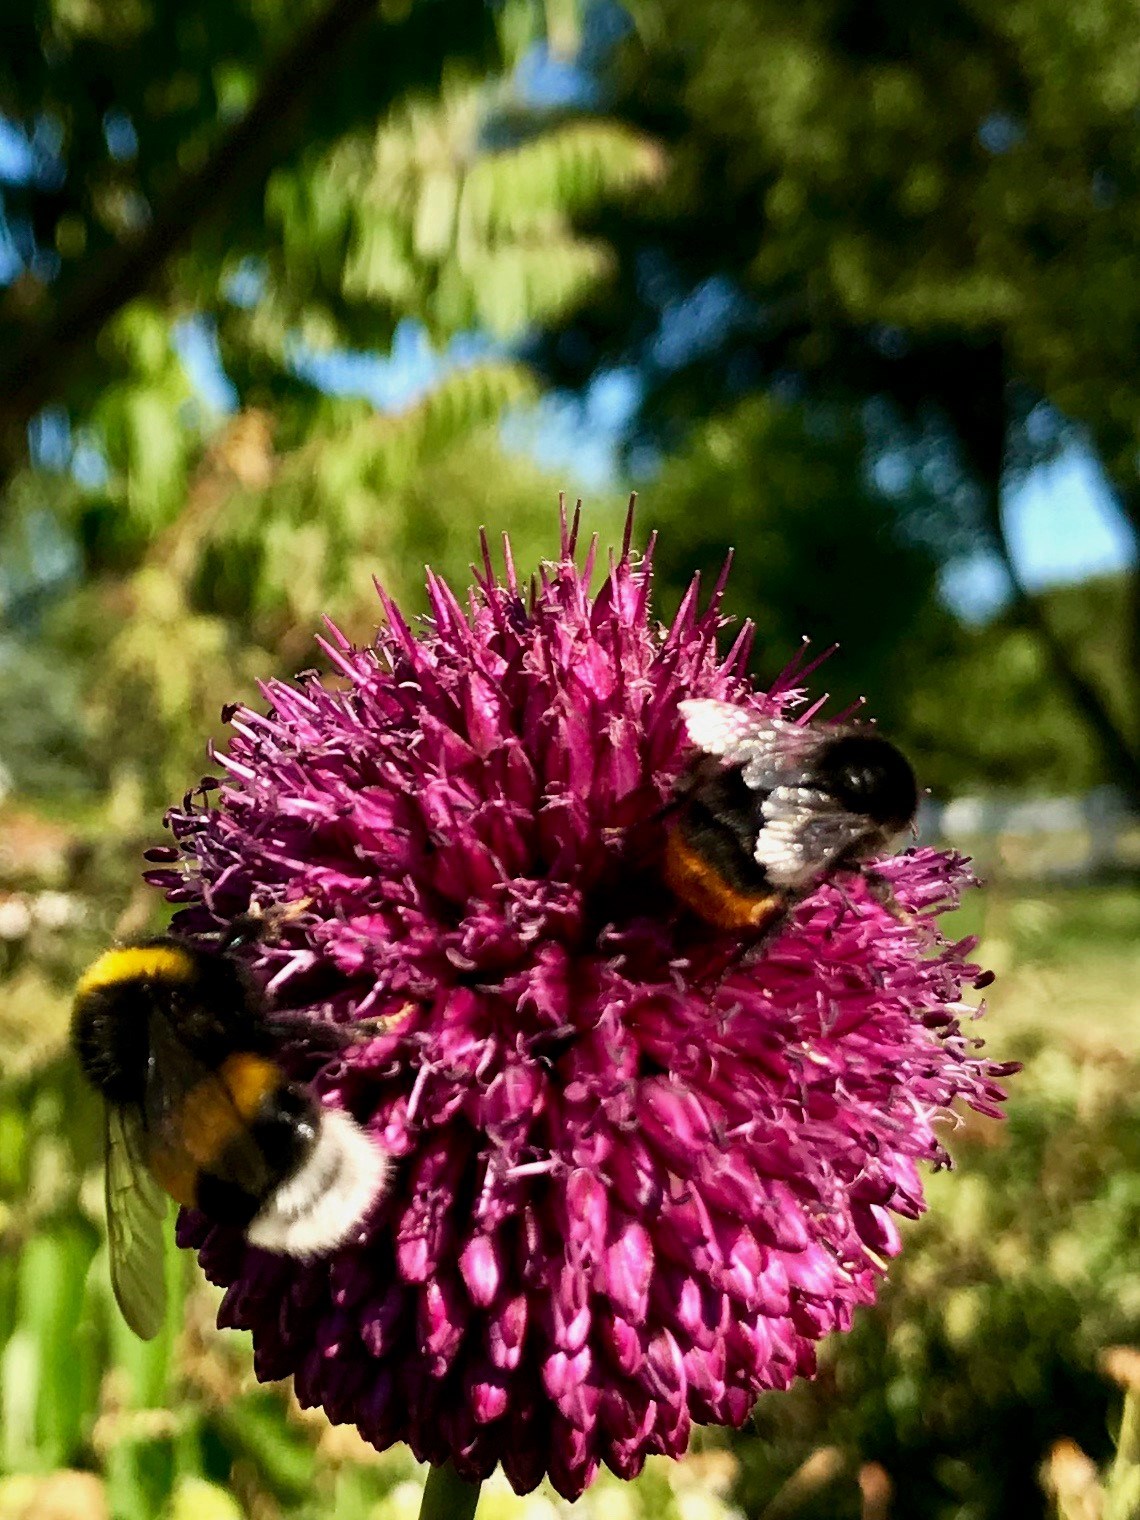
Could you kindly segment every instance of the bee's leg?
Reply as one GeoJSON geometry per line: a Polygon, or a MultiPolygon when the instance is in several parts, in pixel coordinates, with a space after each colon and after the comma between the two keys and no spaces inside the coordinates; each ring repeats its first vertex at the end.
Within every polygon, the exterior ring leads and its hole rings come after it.
{"type": "Polygon", "coordinates": [[[855,901],[844,888],[837,876],[832,876],[831,885],[839,899],[841,904],[831,925],[827,931],[829,937],[842,923],[848,914],[858,917],[858,908],[855,901]]]}
{"type": "Polygon", "coordinates": [[[294,900],[271,904],[267,908],[255,901],[243,912],[235,916],[220,939],[220,949],[226,951],[250,944],[276,940],[281,928],[305,912],[316,901],[311,895],[294,900]]]}
{"type": "Polygon", "coordinates": [[[354,1021],[347,1030],[354,1042],[379,1036],[400,1028],[417,1008],[417,1004],[409,1001],[402,1005],[392,1013],[367,1017],[354,1021]]]}
{"type": "Polygon", "coordinates": [[[778,936],[786,925],[793,905],[792,899],[782,899],[770,908],[764,922],[743,933],[728,954],[715,979],[713,990],[718,991],[729,976],[738,969],[752,965],[762,958],[767,948],[778,936]]]}
{"type": "Polygon", "coordinates": [[[909,923],[915,916],[899,902],[889,878],[871,868],[864,868],[861,873],[869,894],[876,902],[901,923],[909,923]]]}
{"type": "Polygon", "coordinates": [[[305,1053],[317,1060],[330,1058],[337,1053],[348,1048],[353,1042],[353,1033],[351,1029],[321,1018],[315,1014],[300,1012],[268,1014],[264,1026],[278,1047],[293,1049],[303,1048],[305,1053]]]}
{"type": "Polygon", "coordinates": [[[789,896],[782,896],[769,906],[763,922],[758,924],[745,939],[744,951],[747,961],[756,960],[779,935],[787,925],[795,900],[789,896]]]}
{"type": "Polygon", "coordinates": [[[316,1054],[326,1052],[330,1055],[394,1030],[413,1010],[415,1005],[408,1003],[392,1014],[366,1018],[347,1024],[339,1024],[302,1011],[270,1014],[265,1021],[273,1037],[283,1044],[295,1044],[301,1041],[316,1054]]]}

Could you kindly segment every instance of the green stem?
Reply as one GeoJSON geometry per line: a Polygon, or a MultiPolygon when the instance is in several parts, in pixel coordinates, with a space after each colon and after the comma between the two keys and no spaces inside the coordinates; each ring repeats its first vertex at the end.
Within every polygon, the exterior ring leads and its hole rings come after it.
{"type": "Polygon", "coordinates": [[[445,1465],[430,1468],[424,1490],[419,1520],[472,1520],[479,1500],[480,1485],[469,1483],[458,1476],[452,1464],[449,1460],[445,1465]]]}
{"type": "Polygon", "coordinates": [[[1102,1514],[1105,1520],[1140,1520],[1140,1391],[1131,1387],[1126,1393],[1116,1456],[1107,1478],[1102,1514]]]}

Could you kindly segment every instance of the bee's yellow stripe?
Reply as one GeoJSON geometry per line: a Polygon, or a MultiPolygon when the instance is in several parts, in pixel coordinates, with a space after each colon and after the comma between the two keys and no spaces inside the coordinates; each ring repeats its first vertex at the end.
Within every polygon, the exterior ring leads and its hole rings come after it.
{"type": "Polygon", "coordinates": [[[675,828],[668,834],[663,863],[663,873],[667,884],[678,898],[709,924],[724,929],[760,929],[773,920],[785,905],[785,898],[778,892],[747,893],[736,890],[695,850],[686,843],[675,828]]]}
{"type": "Polygon", "coordinates": [[[77,984],[76,995],[80,999],[94,992],[126,982],[148,979],[183,982],[192,980],[196,972],[195,961],[187,951],[172,943],[168,944],[114,948],[104,953],[84,973],[77,984]]]}
{"type": "Polygon", "coordinates": [[[198,1174],[214,1169],[228,1147],[241,1133],[247,1133],[263,1099],[278,1088],[284,1080],[282,1071],[272,1062],[251,1052],[237,1052],[227,1057],[217,1071],[195,1085],[178,1106],[165,1133],[155,1137],[148,1151],[147,1162],[158,1183],[180,1204],[193,1206],[196,1202],[198,1174]]]}

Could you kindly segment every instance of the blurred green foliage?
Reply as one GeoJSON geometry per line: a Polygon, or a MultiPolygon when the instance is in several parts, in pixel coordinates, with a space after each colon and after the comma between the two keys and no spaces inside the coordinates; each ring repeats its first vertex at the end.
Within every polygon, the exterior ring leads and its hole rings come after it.
{"type": "MultiPolygon", "coordinates": [[[[998,8],[961,0],[914,6],[899,0],[815,0],[791,7],[776,0],[629,0],[630,24],[602,66],[616,118],[656,136],[669,152],[670,171],[658,188],[619,212],[599,207],[587,225],[611,238],[619,275],[538,341],[547,374],[573,384],[612,363],[636,367],[647,389],[641,431],[669,451],[710,413],[730,428],[744,394],[776,392],[806,407],[846,405],[873,459],[903,486],[901,532],[921,532],[943,564],[977,547],[996,554],[1013,580],[1015,610],[1095,746],[1097,763],[1140,796],[1140,588],[1130,576],[1125,617],[1128,657],[1108,693],[1064,629],[1053,628],[1021,587],[1004,528],[1003,498],[1029,468],[1081,438],[1105,474],[1127,534],[1140,538],[1140,399],[1134,355],[1138,315],[1133,269],[1140,198],[1139,74],[1133,66],[1140,21],[1136,0],[1015,0],[998,8]],[[927,497],[922,524],[908,518],[908,483],[920,482],[927,497]]],[[[815,541],[805,535],[796,548],[810,565],[815,541]]]]}
{"type": "MultiPolygon", "coordinates": [[[[1020,788],[1051,794],[1077,793],[1104,782],[1106,758],[1093,730],[1075,721],[1072,702],[1053,677],[1048,652],[1017,612],[1006,611],[982,627],[965,627],[948,618],[928,620],[915,641],[919,665],[906,689],[900,729],[926,782],[945,796],[967,784],[983,790],[1008,792],[1020,788]],[[932,667],[938,671],[938,680],[928,678],[932,667]]],[[[1124,733],[1138,732],[1129,649],[1132,587],[1125,576],[1104,576],[1042,592],[1034,601],[1067,647],[1079,651],[1083,668],[1091,674],[1124,733]]]]}
{"type": "MultiPolygon", "coordinates": [[[[261,5],[217,15],[203,3],[117,12],[61,5],[7,21],[13,45],[0,59],[0,107],[25,134],[30,166],[4,190],[4,217],[24,266],[0,302],[0,356],[35,350],[56,374],[30,457],[14,445],[1,460],[0,591],[7,627],[0,658],[10,697],[0,757],[19,794],[39,807],[142,827],[201,769],[205,740],[224,702],[254,695],[254,681],[307,664],[322,613],[365,639],[377,620],[372,575],[415,605],[425,558],[464,578],[480,522],[513,528],[528,559],[552,542],[556,487],[526,460],[507,459],[496,440],[499,418],[536,395],[535,378],[502,344],[564,311],[611,270],[607,244],[575,233],[570,219],[604,199],[627,198],[662,173],[661,151],[645,135],[603,120],[521,119],[508,67],[536,38],[568,29],[567,7],[511,4],[459,14],[429,3],[362,14],[333,57],[313,57],[309,73],[336,66],[336,89],[298,94],[262,145],[232,146],[242,110],[277,97],[283,58],[319,9],[261,5]],[[439,371],[386,414],[355,397],[330,395],[310,372],[324,360],[387,346],[399,324],[416,321],[437,343],[481,329],[471,362],[439,371]],[[247,194],[203,205],[143,284],[92,296],[114,250],[129,259],[145,229],[163,224],[198,164],[233,173],[237,154],[247,194]],[[183,324],[191,315],[214,344],[234,401],[228,416],[213,411],[188,378],[183,324]],[[78,301],[98,328],[98,340],[73,350],[56,331],[78,301]],[[304,101],[303,131],[289,116],[304,101]]],[[[0,431],[42,381],[40,368],[0,388],[0,431]]]]}
{"type": "Polygon", "coordinates": [[[930,1213],[908,1233],[903,1256],[879,1305],[858,1317],[851,1336],[834,1342],[819,1379],[782,1399],[762,1399],[756,1414],[757,1436],[736,1446],[746,1471],[742,1491],[748,1512],[761,1511],[776,1472],[792,1473],[817,1445],[835,1446],[849,1455],[835,1491],[804,1505],[803,1515],[859,1515],[858,1465],[874,1461],[887,1472],[893,1486],[892,1517],[995,1517],[1044,1511],[1037,1473],[1054,1442],[1069,1437],[1100,1461],[1110,1455],[1109,1412],[1118,1402],[1097,1363],[1103,1349],[1138,1333],[1140,1298],[1132,1248],[1140,1222],[1140,1158],[1135,1121],[1135,1066],[1113,1051],[1082,1051],[1039,1032],[1004,1126],[967,1119],[951,1141],[959,1175],[930,1179],[930,1213]]]}
{"type": "MultiPolygon", "coordinates": [[[[365,637],[373,621],[372,573],[415,605],[421,556],[462,579],[480,521],[515,532],[523,560],[549,549],[555,482],[499,443],[499,421],[541,395],[543,375],[582,381],[617,362],[644,398],[632,430],[667,446],[640,528],[662,526],[662,605],[677,597],[693,563],[709,568],[736,545],[733,605],[759,622],[758,671],[775,674],[802,633],[843,646],[824,674],[842,704],[863,693],[939,790],[988,784],[1082,787],[1113,774],[1127,784],[1140,733],[1135,583],[1019,601],[996,628],[963,630],[938,599],[939,571],[998,532],[994,492],[1084,428],[1119,485],[1126,445],[1101,441],[1097,404],[1126,427],[1128,302],[1119,287],[1133,191],[1128,92],[1113,40],[1128,18],[1104,8],[1086,38],[1054,5],[982,20],[967,3],[947,3],[918,27],[890,0],[857,15],[846,5],[631,7],[632,28],[599,50],[605,8],[583,11],[601,94],[539,105],[517,71],[536,46],[565,66],[579,42],[575,5],[515,0],[493,6],[313,4],[103,6],[58,1],[5,19],[0,108],[23,155],[0,191],[13,274],[0,297],[0,669],[9,695],[0,762],[38,806],[146,817],[186,786],[213,715],[260,677],[304,665],[322,612],[365,637]],[[403,330],[466,346],[463,364],[431,366],[398,405],[383,411],[329,383],[403,330]],[[209,401],[191,380],[187,344],[212,353],[224,394],[209,401]],[[993,426],[1001,432],[996,481],[981,461],[993,426]]],[[[593,516],[605,534],[618,509],[593,516]]]]}
{"type": "MultiPolygon", "coordinates": [[[[651,492],[652,520],[664,529],[655,560],[663,605],[676,603],[696,568],[712,583],[730,545],[735,557],[725,603],[729,613],[757,624],[757,675],[770,681],[810,635],[816,651],[840,645],[813,680],[833,694],[832,712],[867,696],[869,712],[909,751],[926,785],[944,797],[965,787],[1079,792],[1104,780],[1106,758],[1093,730],[1074,721],[1072,702],[1053,676],[1047,649],[1014,609],[980,626],[963,625],[941,602],[938,591],[939,554],[924,525],[937,509],[937,491],[916,471],[902,488],[886,493],[866,466],[866,437],[856,413],[835,405],[806,407],[755,395],[704,423],[666,459],[651,492]]],[[[1123,575],[1048,590],[1033,600],[1059,638],[1079,655],[1123,732],[1140,735],[1130,670],[1130,583],[1123,575]]]]}
{"type": "Polygon", "coordinates": [[[878,490],[863,467],[864,438],[850,412],[840,409],[810,411],[765,397],[752,397],[724,416],[705,423],[687,444],[667,459],[652,494],[653,514],[667,524],[655,560],[662,594],[678,599],[695,568],[711,583],[730,544],[735,556],[725,602],[728,613],[755,622],[761,679],[773,679],[809,636],[817,653],[837,641],[841,646],[814,679],[833,694],[835,711],[869,695],[872,712],[904,743],[913,739],[912,706],[915,692],[928,689],[927,663],[934,639],[958,637],[958,625],[936,600],[936,560],[926,547],[897,533],[897,504],[878,490]],[[814,545],[810,561],[805,561],[804,544],[814,545]]]}

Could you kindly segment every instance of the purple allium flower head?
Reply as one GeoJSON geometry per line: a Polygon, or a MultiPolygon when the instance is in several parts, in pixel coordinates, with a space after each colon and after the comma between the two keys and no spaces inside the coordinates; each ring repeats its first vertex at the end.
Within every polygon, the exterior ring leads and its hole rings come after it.
{"type": "Polygon", "coordinates": [[[295,1056],[326,1103],[348,1107],[395,1157],[393,1189],[333,1259],[303,1262],[250,1248],[239,1232],[184,1213],[179,1236],[226,1291],[219,1323],[251,1330],[260,1378],[294,1377],[298,1395],[382,1447],[403,1438],[419,1457],[479,1480],[499,1463],[520,1493],[547,1475],[566,1498],[579,1496],[602,1462],[629,1478],[651,1453],[682,1454],[694,1421],[740,1426],[758,1395],[814,1370],[816,1343],[870,1300],[899,1238],[894,1220],[924,1207],[916,1162],[945,1160],[933,1123],[955,1099],[992,1114],[1005,1069],[979,1057],[960,1028],[972,943],[946,944],[933,922],[969,879],[961,859],[923,848],[882,864],[905,915],[892,914],[855,878],[819,885],[758,955],[742,955],[739,937],[699,925],[677,907],[652,867],[651,841],[687,752],[678,702],[708,696],[776,714],[803,704],[794,669],[765,694],[747,680],[748,628],[724,656],[716,648],[720,585],[702,614],[694,584],[668,630],[651,618],[649,564],[625,547],[590,594],[596,546],[575,563],[576,521],[526,596],[508,551],[501,583],[487,554],[466,608],[429,573],[430,616],[416,633],[381,593],[386,620],[371,647],[356,649],[334,629],[323,647],[335,674],[267,684],[268,713],[236,710],[224,772],[168,818],[184,859],[150,876],[186,905],[178,926],[190,934],[215,930],[254,903],[311,900],[250,955],[276,1006],[354,1028],[356,1038],[333,1057],[314,1055],[299,1020],[295,1056]]]}

